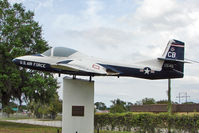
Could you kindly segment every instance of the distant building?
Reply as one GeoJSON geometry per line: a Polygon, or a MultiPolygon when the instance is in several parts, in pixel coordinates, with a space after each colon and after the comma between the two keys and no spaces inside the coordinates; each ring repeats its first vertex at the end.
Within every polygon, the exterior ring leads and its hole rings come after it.
{"type": "MultiPolygon", "coordinates": [[[[167,104],[153,104],[151,105],[132,105],[130,109],[131,112],[152,112],[156,113],[163,112],[167,112],[167,104]]],[[[199,104],[173,104],[172,107],[172,112],[199,112],[199,104]]]]}

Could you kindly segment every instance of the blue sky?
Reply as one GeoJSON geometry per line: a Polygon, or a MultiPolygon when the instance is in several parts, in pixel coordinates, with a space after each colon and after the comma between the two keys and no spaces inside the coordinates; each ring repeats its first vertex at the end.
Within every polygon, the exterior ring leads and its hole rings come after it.
{"type": "MultiPolygon", "coordinates": [[[[88,55],[113,61],[120,62],[125,62],[132,63],[141,60],[160,57],[163,52],[168,41],[173,38],[186,42],[186,58],[198,60],[199,44],[198,45],[199,29],[199,0],[114,0],[39,0],[10,0],[10,2],[22,2],[27,10],[31,10],[35,12],[35,20],[39,22],[43,29],[43,36],[48,42],[50,46],[63,46],[72,48],[88,55]]],[[[146,97],[155,98],[156,100],[167,99],[167,80],[160,80],[154,81],[132,78],[99,77],[95,77],[95,101],[101,101],[110,106],[110,100],[119,98],[125,101],[134,102],[146,97]]],[[[172,80],[172,100],[178,101],[177,97],[179,92],[187,92],[190,97],[188,101],[199,101],[199,69],[198,64],[185,65],[185,77],[181,79],[172,80]]],[[[62,96],[62,87],[59,91],[60,98],[62,96]]],[[[62,82],[61,77],[58,81],[62,82]]]]}

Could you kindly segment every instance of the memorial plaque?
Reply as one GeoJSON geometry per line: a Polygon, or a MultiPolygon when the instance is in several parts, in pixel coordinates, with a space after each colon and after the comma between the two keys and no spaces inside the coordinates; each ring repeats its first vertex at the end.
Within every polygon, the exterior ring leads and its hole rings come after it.
{"type": "Polygon", "coordinates": [[[72,116],[84,116],[84,106],[72,106],[72,116]]]}

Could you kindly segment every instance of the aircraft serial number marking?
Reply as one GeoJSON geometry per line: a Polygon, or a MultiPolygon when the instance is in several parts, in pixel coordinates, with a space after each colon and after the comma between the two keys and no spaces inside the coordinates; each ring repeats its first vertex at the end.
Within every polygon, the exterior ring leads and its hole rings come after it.
{"type": "Polygon", "coordinates": [[[169,68],[174,68],[174,65],[172,64],[164,64],[164,67],[169,68]]]}

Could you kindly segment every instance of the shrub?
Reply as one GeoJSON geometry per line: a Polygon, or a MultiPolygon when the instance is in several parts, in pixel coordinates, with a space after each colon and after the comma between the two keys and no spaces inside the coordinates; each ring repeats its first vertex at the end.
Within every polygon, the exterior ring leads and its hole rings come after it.
{"type": "Polygon", "coordinates": [[[116,130],[116,126],[120,131],[129,131],[133,128],[137,128],[138,129],[142,132],[147,132],[152,133],[156,131],[156,129],[166,129],[168,130],[173,129],[181,131],[193,132],[199,129],[199,115],[175,115],[177,114],[170,115],[167,113],[153,114],[155,113],[118,113],[114,114],[111,113],[107,114],[95,114],[95,129],[101,128],[100,129],[107,127],[112,127],[107,129],[116,130]]]}

